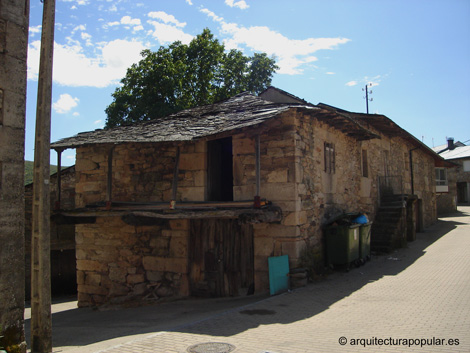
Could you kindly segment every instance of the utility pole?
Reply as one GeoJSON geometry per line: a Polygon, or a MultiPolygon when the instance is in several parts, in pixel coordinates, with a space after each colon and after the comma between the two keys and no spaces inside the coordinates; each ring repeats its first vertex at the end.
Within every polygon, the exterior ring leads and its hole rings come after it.
{"type": "Polygon", "coordinates": [[[373,93],[371,89],[369,92],[368,87],[372,87],[372,83],[369,83],[369,84],[365,86],[366,87],[361,90],[365,91],[366,96],[364,97],[366,101],[366,113],[369,114],[369,107],[368,105],[369,101],[373,101],[373,98],[370,98],[370,100],[368,95],[373,93]]]}
{"type": "Polygon", "coordinates": [[[35,142],[33,199],[31,262],[31,347],[32,353],[47,353],[52,352],[51,292],[50,243],[50,192],[49,188],[50,170],[50,140],[53,56],[55,13],[55,0],[40,0],[44,3],[41,41],[40,62],[38,81],[35,142]]]}

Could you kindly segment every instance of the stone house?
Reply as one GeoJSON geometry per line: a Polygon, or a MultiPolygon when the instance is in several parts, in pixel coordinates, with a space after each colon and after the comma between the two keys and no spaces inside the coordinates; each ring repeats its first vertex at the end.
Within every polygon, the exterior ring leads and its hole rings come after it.
{"type": "Polygon", "coordinates": [[[58,141],[51,146],[56,149],[76,148],[76,210],[61,213],[63,219],[75,219],[78,293],[79,306],[95,305],[129,298],[201,295],[210,296],[228,296],[267,291],[269,287],[268,257],[288,255],[291,268],[308,265],[318,270],[324,267],[322,226],[342,212],[366,212],[373,221],[381,203],[380,194],[386,191],[400,195],[411,207],[408,217],[402,201],[399,208],[412,225],[430,226],[436,220],[434,162],[442,159],[418,140],[383,115],[354,114],[326,105],[313,105],[272,86],[259,96],[243,93],[216,104],[190,109],[159,119],[132,125],[83,133],[58,141]]]}
{"type": "Polygon", "coordinates": [[[437,200],[438,214],[443,214],[457,211],[457,204],[466,205],[470,204],[470,147],[459,141],[455,142],[453,138],[448,138],[447,145],[439,146],[432,148],[453,167],[449,168],[442,167],[436,167],[436,176],[437,200]]]}
{"type": "MultiPolygon", "coordinates": [[[[65,210],[70,210],[75,209],[75,166],[62,169],[61,174],[57,173],[52,174],[50,178],[50,197],[51,201],[50,208],[53,214],[50,225],[51,273],[51,294],[54,296],[70,294],[76,294],[76,267],[75,244],[75,226],[73,222],[67,221],[55,214],[65,210]],[[60,176],[60,196],[59,193],[59,174],[60,176]]],[[[31,291],[31,253],[33,189],[33,183],[30,183],[25,186],[25,230],[24,234],[25,240],[25,293],[26,299],[30,299],[31,291]]]]}

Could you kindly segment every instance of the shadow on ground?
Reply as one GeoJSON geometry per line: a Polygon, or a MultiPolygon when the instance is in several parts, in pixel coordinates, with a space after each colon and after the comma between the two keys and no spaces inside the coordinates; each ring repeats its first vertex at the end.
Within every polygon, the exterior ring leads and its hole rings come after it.
{"type": "MultiPolygon", "coordinates": [[[[390,254],[374,256],[370,262],[349,272],[335,272],[324,279],[292,292],[273,297],[257,296],[217,299],[191,299],[168,303],[148,305],[139,307],[102,311],[89,308],[76,308],[59,312],[53,314],[53,347],[83,346],[115,338],[166,331],[170,331],[228,337],[261,325],[278,324],[286,324],[312,317],[326,310],[332,305],[370,283],[379,280],[385,276],[394,276],[405,270],[424,254],[428,247],[460,225],[468,223],[459,223],[455,218],[469,216],[469,214],[461,212],[445,217],[424,232],[417,234],[417,239],[405,248],[399,249],[390,254]]],[[[29,339],[30,319],[25,322],[26,335],[29,339]]]]}

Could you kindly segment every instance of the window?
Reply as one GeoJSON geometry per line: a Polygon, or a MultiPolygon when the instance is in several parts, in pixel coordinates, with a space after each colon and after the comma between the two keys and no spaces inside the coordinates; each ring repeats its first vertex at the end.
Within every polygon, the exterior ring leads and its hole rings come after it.
{"type": "Polygon", "coordinates": [[[325,142],[324,145],[324,154],[325,168],[325,172],[331,174],[335,173],[335,151],[334,144],[325,142]]]}
{"type": "Polygon", "coordinates": [[[448,185],[447,178],[447,172],[446,168],[437,168],[435,169],[436,175],[436,185],[439,186],[443,186],[448,185]]]}
{"type": "Polygon", "coordinates": [[[367,150],[362,150],[362,176],[367,178],[368,176],[368,165],[367,150]]]}
{"type": "Polygon", "coordinates": [[[463,170],[466,172],[470,172],[470,161],[464,161],[463,164],[463,170]]]}
{"type": "Polygon", "coordinates": [[[405,152],[404,155],[404,166],[406,171],[410,170],[409,169],[409,157],[408,153],[405,152]]]}
{"type": "Polygon", "coordinates": [[[439,193],[447,193],[449,190],[447,178],[447,169],[445,168],[435,168],[436,178],[436,192],[439,193]]]}

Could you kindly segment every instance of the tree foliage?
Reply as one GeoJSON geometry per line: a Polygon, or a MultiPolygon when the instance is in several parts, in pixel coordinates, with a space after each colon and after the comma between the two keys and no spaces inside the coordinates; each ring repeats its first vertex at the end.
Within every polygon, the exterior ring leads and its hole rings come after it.
{"type": "Polygon", "coordinates": [[[277,68],[274,58],[270,58],[264,53],[256,53],[250,57],[245,56],[241,51],[232,49],[226,53],[224,46],[212,34],[209,30],[205,29],[201,34],[197,36],[187,45],[177,41],[166,47],[161,47],[155,52],[145,49],[141,54],[142,58],[138,64],[134,64],[128,69],[125,77],[121,80],[121,84],[112,95],[113,101],[106,109],[107,118],[106,128],[129,124],[140,121],[146,121],[173,113],[181,110],[222,100],[244,91],[259,93],[265,89],[271,84],[272,76],[277,68]]]}

